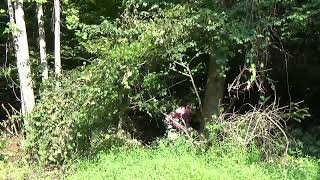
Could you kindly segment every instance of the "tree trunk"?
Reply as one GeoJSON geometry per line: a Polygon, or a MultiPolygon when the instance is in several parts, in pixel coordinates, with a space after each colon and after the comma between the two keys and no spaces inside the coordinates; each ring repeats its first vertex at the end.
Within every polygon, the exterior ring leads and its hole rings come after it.
{"type": "Polygon", "coordinates": [[[54,13],[55,17],[54,20],[54,24],[55,28],[54,29],[55,39],[54,43],[55,43],[54,47],[55,65],[55,72],[57,76],[60,76],[61,74],[61,65],[60,48],[60,5],[59,0],[54,0],[54,13]]]}
{"type": "MultiPolygon", "coordinates": [[[[13,24],[11,25],[15,24],[15,20],[14,13],[13,4],[12,0],[7,0],[8,10],[10,22],[10,24],[13,24]]],[[[12,31],[12,33],[14,48],[15,52],[17,52],[17,33],[12,31]]]]}
{"type": "Polygon", "coordinates": [[[210,120],[211,120],[212,115],[218,115],[219,113],[219,109],[220,101],[222,100],[223,96],[224,88],[225,78],[220,75],[219,71],[219,67],[216,62],[216,60],[211,54],[209,61],[209,69],[205,94],[203,101],[203,105],[202,110],[203,110],[202,114],[205,121],[210,120]]]}
{"type": "Polygon", "coordinates": [[[26,28],[24,17],[23,4],[23,0],[16,0],[14,3],[14,12],[12,6],[12,0],[8,0],[8,6],[10,18],[11,23],[14,23],[14,15],[15,13],[15,21],[18,31],[19,32],[13,32],[13,36],[16,54],[17,61],[17,65],[20,83],[21,99],[22,114],[26,114],[30,113],[33,109],[35,103],[35,99],[32,84],[31,69],[29,59],[29,53],[27,37],[26,28]]]}
{"type": "Polygon", "coordinates": [[[37,6],[37,16],[39,32],[39,46],[40,52],[41,68],[42,80],[44,81],[48,79],[48,68],[47,61],[46,48],[45,33],[44,22],[43,7],[41,3],[38,3],[37,6]]]}

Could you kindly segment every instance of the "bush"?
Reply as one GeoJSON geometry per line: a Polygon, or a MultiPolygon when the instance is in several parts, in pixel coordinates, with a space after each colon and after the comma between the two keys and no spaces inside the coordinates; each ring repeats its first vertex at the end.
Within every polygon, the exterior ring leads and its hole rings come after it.
{"type": "MultiPolygon", "coordinates": [[[[120,120],[126,122],[129,113],[133,111],[140,111],[148,114],[154,119],[163,119],[163,113],[170,111],[173,107],[181,103],[181,99],[170,95],[174,86],[182,80],[187,80],[184,76],[174,71],[184,72],[175,62],[187,63],[193,59],[186,52],[199,53],[209,53],[213,48],[202,42],[201,34],[193,34],[200,31],[208,35],[217,36],[220,32],[219,26],[224,22],[218,20],[218,16],[209,11],[195,10],[188,6],[175,6],[169,5],[161,12],[152,12],[147,20],[144,13],[139,14],[126,10],[120,23],[104,21],[98,28],[100,32],[97,32],[97,25],[83,25],[83,32],[90,35],[81,42],[88,52],[95,54],[99,57],[90,65],[68,73],[59,79],[53,79],[44,86],[39,100],[32,114],[28,118],[28,124],[26,128],[27,136],[27,147],[33,158],[45,164],[63,164],[66,160],[90,150],[93,131],[106,131],[112,127],[116,128],[120,120]],[[210,25],[211,29],[207,29],[206,25],[216,19],[218,24],[210,25]],[[199,23],[204,25],[199,27],[199,23]]],[[[184,100],[190,103],[197,102],[193,93],[189,88],[184,88],[184,100]]],[[[192,86],[188,82],[185,87],[192,86]]]]}
{"type": "MultiPolygon", "coordinates": [[[[200,1],[196,3],[178,3],[174,1],[163,2],[153,1],[127,1],[121,17],[113,21],[104,20],[99,24],[89,25],[82,22],[78,16],[80,11],[74,6],[67,12],[67,25],[70,30],[74,30],[78,42],[87,52],[92,54],[96,59],[92,64],[64,76],[57,80],[53,80],[44,87],[34,112],[28,117],[27,134],[27,146],[33,158],[44,163],[55,163],[62,164],[69,158],[85,152],[91,148],[92,135],[94,131],[107,132],[107,128],[116,127],[119,122],[129,120],[128,113],[139,111],[147,114],[153,119],[163,119],[163,113],[168,112],[179,104],[188,103],[197,104],[194,91],[190,90],[191,84],[186,76],[186,67],[190,67],[192,73],[198,80],[197,88],[203,92],[206,74],[207,55],[214,55],[223,62],[217,62],[222,73],[226,69],[227,59],[233,57],[236,52],[247,52],[246,59],[254,67],[260,67],[260,63],[254,61],[264,58],[257,56],[268,49],[272,36],[268,30],[273,26],[278,27],[281,22],[283,14],[275,20],[269,16],[269,11],[264,2],[258,3],[253,7],[259,6],[259,10],[253,22],[248,24],[248,16],[239,16],[238,14],[247,13],[244,8],[230,8],[230,12],[213,5],[207,6],[209,1],[200,1]],[[176,86],[184,81],[183,86],[176,86]],[[267,17],[261,21],[259,17],[267,17]]],[[[264,117],[258,132],[262,132],[270,125],[274,125],[278,123],[271,123],[264,117]]],[[[253,123],[245,122],[251,133],[255,133],[253,123]]],[[[243,122],[243,117],[237,117],[239,123],[243,122]]],[[[234,5],[245,5],[244,0],[234,5]]],[[[267,7],[273,7],[276,2],[271,2],[267,7]]],[[[251,78],[255,78],[254,71],[251,78]]]]}
{"type": "Polygon", "coordinates": [[[289,138],[287,134],[285,124],[288,119],[288,114],[285,107],[280,108],[275,105],[268,105],[270,106],[257,108],[252,107],[252,110],[247,112],[243,114],[233,113],[228,113],[222,114],[212,123],[216,123],[216,125],[209,124],[208,133],[210,138],[220,141],[224,143],[232,143],[240,146],[246,148],[250,149],[254,147],[260,150],[263,155],[266,159],[272,158],[279,155],[287,155],[288,150],[289,146],[289,138]]]}

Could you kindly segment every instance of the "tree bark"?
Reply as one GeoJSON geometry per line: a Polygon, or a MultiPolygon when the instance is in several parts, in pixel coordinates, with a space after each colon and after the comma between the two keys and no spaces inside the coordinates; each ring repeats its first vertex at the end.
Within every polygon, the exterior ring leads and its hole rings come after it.
{"type": "Polygon", "coordinates": [[[35,104],[35,100],[34,93],[32,85],[33,84],[31,74],[31,69],[29,59],[29,51],[27,38],[26,27],[24,17],[23,4],[23,0],[16,0],[12,9],[12,1],[8,0],[8,8],[9,10],[10,22],[16,24],[18,32],[13,32],[14,45],[15,47],[17,61],[17,65],[20,83],[21,99],[21,103],[22,113],[26,115],[32,111],[35,104]],[[15,17],[15,22],[14,21],[14,15],[15,17]],[[14,12],[13,11],[14,8],[14,12]]]}
{"type": "Polygon", "coordinates": [[[55,72],[57,76],[60,76],[61,74],[61,65],[60,48],[60,5],[59,0],[54,0],[54,16],[55,14],[54,22],[54,26],[55,26],[54,30],[55,38],[54,43],[55,43],[54,47],[55,65],[55,72]]]}
{"type": "MultiPolygon", "coordinates": [[[[10,24],[15,24],[15,20],[14,13],[13,3],[12,0],[7,0],[8,9],[10,24]]],[[[12,31],[13,42],[14,46],[15,52],[17,52],[17,33],[12,31]]]]}
{"type": "Polygon", "coordinates": [[[219,115],[219,109],[220,101],[222,100],[223,96],[224,88],[225,78],[220,76],[219,70],[219,66],[217,65],[215,57],[211,55],[209,61],[209,68],[207,82],[204,99],[203,100],[203,105],[202,110],[203,110],[202,114],[205,121],[211,120],[213,114],[214,115],[219,115]]]}
{"type": "Polygon", "coordinates": [[[44,18],[43,7],[41,3],[38,3],[37,6],[37,16],[39,32],[39,42],[40,56],[41,68],[42,80],[44,81],[48,79],[48,70],[47,59],[46,48],[45,33],[44,22],[44,18]]]}

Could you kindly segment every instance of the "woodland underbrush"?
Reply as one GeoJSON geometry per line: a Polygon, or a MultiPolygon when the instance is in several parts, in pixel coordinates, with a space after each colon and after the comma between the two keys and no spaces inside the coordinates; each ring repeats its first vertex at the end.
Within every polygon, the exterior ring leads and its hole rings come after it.
{"type": "Polygon", "coordinates": [[[1,139],[0,177],[4,179],[35,179],[54,178],[77,179],[188,179],[260,179],[318,179],[320,168],[319,159],[301,153],[301,150],[285,127],[286,116],[285,109],[272,106],[267,108],[256,108],[245,114],[224,114],[208,123],[204,134],[205,138],[199,138],[196,134],[190,138],[181,134],[176,140],[171,140],[164,137],[156,139],[149,145],[144,145],[137,140],[131,138],[129,134],[121,130],[97,131],[91,137],[90,152],[69,160],[58,166],[50,166],[33,162],[30,156],[23,146],[23,137],[17,138],[12,145],[12,139],[6,138],[1,139]]]}
{"type": "Polygon", "coordinates": [[[5,160],[1,160],[0,169],[0,175],[1,179],[45,179],[49,178],[64,179],[213,179],[311,179],[319,179],[319,159],[308,157],[296,157],[288,155],[286,156],[271,157],[266,161],[263,156],[264,152],[256,146],[252,145],[245,147],[231,142],[227,143],[211,142],[210,146],[203,144],[196,144],[188,139],[182,137],[173,141],[163,139],[158,141],[153,145],[148,147],[144,146],[113,146],[112,148],[101,150],[96,154],[89,157],[79,158],[70,162],[63,168],[53,169],[30,164],[22,159],[14,162],[9,162],[5,160]]]}
{"type": "MultiPolygon", "coordinates": [[[[225,4],[220,1],[136,0],[90,1],[69,0],[61,3],[63,21],[62,63],[63,71],[61,75],[50,74],[49,80],[41,81],[40,71],[34,69],[31,75],[34,82],[35,106],[29,114],[20,115],[20,105],[11,106],[9,102],[2,106],[4,120],[0,122],[1,128],[10,135],[1,132],[0,147],[0,179],[42,179],[46,178],[61,179],[320,179],[319,157],[320,147],[319,128],[305,129],[300,123],[296,128],[287,124],[313,118],[308,113],[308,106],[318,110],[317,100],[313,106],[291,103],[317,96],[319,86],[306,76],[300,76],[296,68],[303,65],[311,72],[318,72],[312,69],[318,62],[319,33],[318,28],[320,3],[316,0],[308,1],[276,0],[264,1],[238,0],[225,4]],[[187,136],[178,130],[174,140],[167,137],[164,119],[178,107],[193,107],[191,119],[195,119],[201,128],[195,128],[187,136]],[[306,79],[310,80],[310,88],[304,83],[306,79]],[[301,84],[294,83],[294,79],[301,79],[301,84]],[[300,88],[302,96],[294,92],[300,88]],[[248,108],[241,109],[245,104],[248,108]],[[296,74],[300,77],[290,77],[296,74]]],[[[14,92],[14,103],[18,98],[14,90],[19,89],[10,76],[17,73],[9,68],[0,75],[14,92]]],[[[32,52],[33,66],[40,67],[39,61],[32,52]]],[[[5,98],[9,88],[4,88],[0,92],[5,98]]],[[[318,74],[310,74],[315,81],[318,74]]],[[[36,50],[34,41],[31,52],[36,50]]],[[[47,54],[50,66],[51,54],[47,54]]],[[[15,57],[9,53],[9,59],[15,57]]]]}

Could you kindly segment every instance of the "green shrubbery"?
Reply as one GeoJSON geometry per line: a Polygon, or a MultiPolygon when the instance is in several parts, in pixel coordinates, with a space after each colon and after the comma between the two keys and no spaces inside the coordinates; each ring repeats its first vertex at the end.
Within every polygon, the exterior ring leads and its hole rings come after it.
{"type": "MultiPolygon", "coordinates": [[[[185,103],[199,105],[188,78],[183,75],[187,71],[179,64],[186,65],[197,59],[197,63],[191,68],[194,77],[199,79],[197,90],[202,93],[206,75],[207,59],[201,56],[209,55],[222,56],[226,57],[223,62],[217,62],[223,73],[227,68],[227,61],[237,53],[246,58],[245,61],[254,68],[248,82],[252,84],[256,77],[254,72],[264,68],[264,64],[260,64],[260,60],[267,57],[268,48],[272,43],[268,29],[289,24],[286,14],[268,18],[270,12],[264,7],[279,3],[282,7],[286,3],[292,5],[291,1],[280,2],[276,1],[255,4],[258,14],[249,15],[256,17],[249,20],[242,1],[237,3],[234,7],[227,10],[217,5],[208,5],[206,1],[199,4],[187,3],[175,3],[137,2],[127,3],[120,18],[111,21],[105,19],[99,24],[84,24],[79,14],[80,10],[75,5],[66,11],[67,26],[70,30],[75,32],[76,39],[86,52],[97,58],[90,64],[79,69],[64,73],[61,78],[51,80],[45,84],[33,113],[27,118],[28,124],[26,128],[27,148],[32,158],[46,164],[62,164],[67,160],[80,154],[91,151],[95,133],[110,134],[110,129],[116,129],[120,121],[127,122],[129,112],[136,111],[144,112],[154,119],[164,118],[162,113],[169,112],[175,106],[185,103]],[[177,97],[177,90],[173,90],[177,84],[185,81],[188,82],[182,87],[183,97],[177,97]],[[262,20],[258,19],[265,16],[262,20]]],[[[289,30],[283,30],[289,34],[289,30]]]]}
{"type": "MultiPolygon", "coordinates": [[[[184,63],[190,61],[191,57],[186,54],[187,51],[206,53],[211,47],[201,43],[203,36],[220,33],[218,28],[221,24],[216,15],[209,11],[200,12],[188,6],[168,6],[166,10],[160,13],[149,14],[153,19],[145,19],[144,14],[124,14],[125,18],[120,22],[123,24],[112,24],[105,22],[100,25],[100,29],[104,34],[97,37],[93,30],[87,40],[82,41],[88,52],[98,54],[99,58],[90,65],[72,73],[66,74],[61,78],[47,83],[43,88],[44,89],[33,113],[28,117],[27,136],[28,149],[34,158],[45,163],[62,163],[67,159],[90,148],[91,134],[96,130],[109,129],[116,126],[121,118],[125,121],[130,111],[141,111],[147,113],[155,119],[163,117],[162,113],[166,112],[179,102],[174,96],[170,96],[170,86],[174,86],[177,80],[183,76],[173,70],[184,71],[178,68],[174,62],[184,63]],[[195,31],[204,34],[194,36],[195,31]],[[109,29],[114,29],[114,33],[110,34],[109,29]]],[[[86,30],[97,29],[96,26],[87,26],[86,30]]],[[[186,100],[191,98],[193,93],[185,94],[186,100]]],[[[193,97],[189,103],[196,102],[193,97]]]]}

